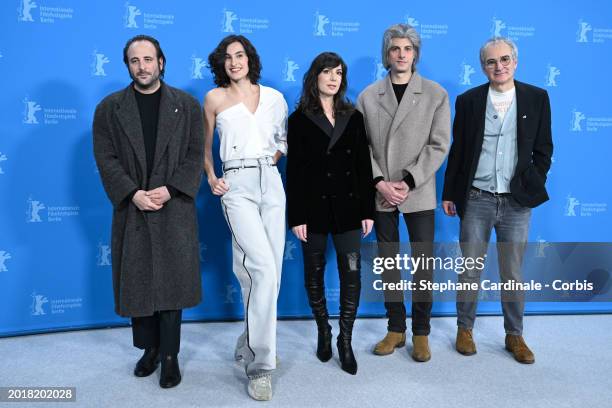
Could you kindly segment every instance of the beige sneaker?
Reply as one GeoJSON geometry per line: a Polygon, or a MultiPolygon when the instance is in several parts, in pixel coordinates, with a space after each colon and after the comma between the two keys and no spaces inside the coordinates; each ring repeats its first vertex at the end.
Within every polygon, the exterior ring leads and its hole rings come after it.
{"type": "Polygon", "coordinates": [[[266,374],[255,378],[249,379],[248,388],[248,393],[250,397],[258,401],[267,401],[271,400],[272,396],[271,374],[266,374]]]}

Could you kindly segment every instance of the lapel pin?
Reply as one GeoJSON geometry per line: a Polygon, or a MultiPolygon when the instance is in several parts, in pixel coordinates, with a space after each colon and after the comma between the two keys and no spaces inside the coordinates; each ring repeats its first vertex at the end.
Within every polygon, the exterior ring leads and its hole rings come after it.
{"type": "Polygon", "coordinates": [[[175,113],[178,112],[178,108],[175,108],[175,112],[174,110],[175,113]]]}
{"type": "Polygon", "coordinates": [[[527,115],[523,115],[523,117],[521,118],[526,119],[527,117],[527,115]]]}

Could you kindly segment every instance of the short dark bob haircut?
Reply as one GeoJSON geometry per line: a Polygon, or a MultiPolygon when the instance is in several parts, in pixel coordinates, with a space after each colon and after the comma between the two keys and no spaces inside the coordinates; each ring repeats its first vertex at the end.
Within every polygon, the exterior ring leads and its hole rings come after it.
{"type": "Polygon", "coordinates": [[[215,84],[220,87],[228,87],[231,82],[225,70],[225,62],[227,54],[227,49],[230,44],[237,42],[241,44],[245,50],[248,60],[248,67],[249,71],[247,75],[252,84],[257,84],[260,78],[260,73],[262,68],[259,56],[253,44],[245,37],[241,35],[228,35],[223,39],[208,57],[208,62],[213,75],[215,84]]]}
{"type": "Polygon", "coordinates": [[[135,36],[128,40],[123,50],[123,60],[125,64],[129,70],[128,51],[129,47],[135,42],[140,41],[147,41],[151,43],[155,47],[156,51],[156,58],[158,62],[160,58],[163,62],[163,65],[160,71],[160,78],[163,79],[165,71],[166,65],[166,58],[161,48],[159,41],[153,37],[146,35],[141,34],[135,36]]]}
{"type": "Polygon", "coordinates": [[[304,76],[301,96],[298,104],[297,109],[303,112],[316,114],[323,113],[318,86],[318,76],[325,68],[334,68],[341,65],[342,71],[342,79],[339,90],[334,96],[334,113],[349,113],[354,110],[354,106],[345,96],[348,85],[347,76],[347,67],[344,61],[339,55],[333,52],[323,52],[314,59],[304,76]]]}

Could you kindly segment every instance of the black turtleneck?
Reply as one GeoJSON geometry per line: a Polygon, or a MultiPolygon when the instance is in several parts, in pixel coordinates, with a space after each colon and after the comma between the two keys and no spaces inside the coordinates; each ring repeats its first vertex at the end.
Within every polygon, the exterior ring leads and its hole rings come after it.
{"type": "Polygon", "coordinates": [[[143,94],[135,89],[135,96],[139,111],[144,140],[148,178],[150,177],[154,162],[157,134],[157,129],[161,96],[161,85],[158,90],[150,94],[143,94]]]}
{"type": "Polygon", "coordinates": [[[409,83],[403,84],[396,84],[392,83],[393,88],[398,104],[400,103],[404,93],[407,88],[408,84],[409,83]]]}

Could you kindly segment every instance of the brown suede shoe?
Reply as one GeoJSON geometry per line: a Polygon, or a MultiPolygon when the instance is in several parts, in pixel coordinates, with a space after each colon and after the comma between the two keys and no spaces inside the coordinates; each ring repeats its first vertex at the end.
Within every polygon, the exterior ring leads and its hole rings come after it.
{"type": "Polygon", "coordinates": [[[405,344],[406,337],[405,333],[393,332],[389,331],[383,340],[377,343],[373,351],[374,354],[379,355],[388,355],[394,352],[394,349],[398,347],[403,347],[405,344]]]}
{"type": "Polygon", "coordinates": [[[505,342],[506,350],[510,351],[513,355],[516,361],[525,364],[531,364],[535,362],[535,358],[533,353],[528,347],[525,342],[522,336],[518,335],[513,335],[507,334],[505,338],[505,342]]]}
{"type": "Polygon", "coordinates": [[[473,338],[472,333],[472,329],[467,329],[459,327],[458,328],[456,340],[456,349],[459,353],[463,355],[468,356],[476,354],[476,347],[473,338]]]}
{"type": "Polygon", "coordinates": [[[413,350],[411,355],[414,360],[418,362],[425,362],[431,360],[431,352],[428,343],[428,336],[424,335],[413,335],[412,339],[413,345],[413,350]]]}

